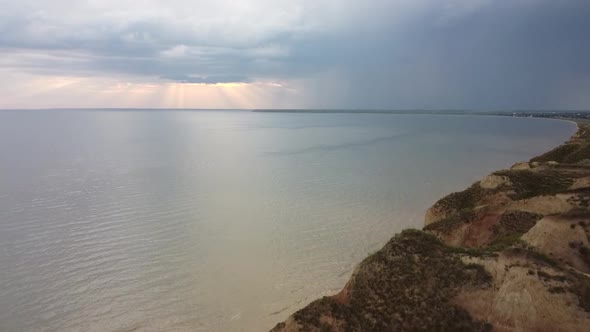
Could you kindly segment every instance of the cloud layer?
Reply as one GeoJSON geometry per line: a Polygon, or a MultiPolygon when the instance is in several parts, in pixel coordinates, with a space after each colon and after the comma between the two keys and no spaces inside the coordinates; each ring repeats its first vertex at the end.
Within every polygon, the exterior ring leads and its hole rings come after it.
{"type": "MultiPolygon", "coordinates": [[[[435,109],[590,109],[590,19],[590,3],[586,0],[372,0],[366,1],[300,0],[188,1],[112,0],[76,2],[62,0],[4,1],[0,12],[0,72],[5,78],[0,84],[0,107],[90,107],[76,98],[64,96],[66,90],[73,96],[100,95],[122,85],[162,92],[182,84],[192,91],[181,105],[188,107],[301,107],[324,108],[435,109]],[[226,84],[241,83],[243,92],[227,92],[226,84]],[[238,93],[254,95],[247,103],[236,102],[238,93]],[[60,89],[49,89],[57,81],[70,82],[60,89]],[[46,103],[31,98],[42,92],[46,103]],[[216,91],[206,85],[217,85],[216,91]]],[[[94,100],[96,106],[177,107],[156,102],[156,93],[147,98],[115,103],[112,99],[94,100]]]]}

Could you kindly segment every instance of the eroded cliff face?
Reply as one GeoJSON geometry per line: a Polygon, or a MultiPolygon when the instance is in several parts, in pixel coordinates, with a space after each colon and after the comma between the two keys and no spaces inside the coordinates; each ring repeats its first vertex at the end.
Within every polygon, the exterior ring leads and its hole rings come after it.
{"type": "Polygon", "coordinates": [[[581,124],[577,133],[569,142],[527,163],[518,163],[510,169],[495,172],[465,190],[443,198],[426,212],[424,231],[407,230],[391,239],[385,247],[361,263],[344,289],[338,295],[317,300],[276,326],[273,331],[426,331],[438,330],[461,331],[584,331],[590,323],[590,126],[581,124]]]}
{"type": "Polygon", "coordinates": [[[462,290],[482,290],[490,287],[491,277],[482,266],[463,262],[461,254],[455,253],[432,235],[416,230],[406,230],[389,241],[384,248],[364,260],[355,271],[351,279],[342,292],[334,297],[325,297],[312,303],[296,313],[284,323],[277,325],[273,331],[394,331],[410,329],[429,331],[440,327],[450,331],[462,330],[467,331],[486,331],[490,329],[489,325],[482,321],[472,319],[466,311],[451,301],[462,290]]]}

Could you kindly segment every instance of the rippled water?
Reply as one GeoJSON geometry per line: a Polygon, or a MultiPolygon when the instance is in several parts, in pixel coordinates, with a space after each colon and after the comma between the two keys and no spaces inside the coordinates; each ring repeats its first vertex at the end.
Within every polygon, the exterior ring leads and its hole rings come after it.
{"type": "Polygon", "coordinates": [[[406,227],[421,227],[424,210],[442,195],[466,186],[488,172],[528,158],[564,141],[574,131],[574,124],[544,120],[488,117],[355,114],[273,114],[238,111],[40,111],[0,112],[0,331],[243,331],[266,330],[313,299],[341,288],[358,262],[370,252],[378,249],[395,233],[406,227]]]}

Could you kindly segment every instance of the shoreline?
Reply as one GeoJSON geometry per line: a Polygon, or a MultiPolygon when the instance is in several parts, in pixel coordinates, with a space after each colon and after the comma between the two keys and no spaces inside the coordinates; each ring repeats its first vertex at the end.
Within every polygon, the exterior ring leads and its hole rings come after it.
{"type": "Polygon", "coordinates": [[[299,310],[283,323],[279,323],[272,331],[341,331],[345,330],[360,331],[380,327],[390,329],[432,329],[466,327],[470,330],[518,330],[517,326],[570,331],[590,323],[590,268],[590,124],[584,119],[577,120],[550,118],[576,124],[576,129],[568,141],[526,162],[514,164],[510,169],[493,172],[464,191],[450,194],[436,202],[426,213],[423,230],[405,230],[395,236],[380,250],[358,265],[347,284],[338,294],[320,299],[299,310]],[[513,291],[529,291],[541,300],[524,303],[522,294],[500,308],[495,308],[489,300],[502,301],[508,296],[495,288],[511,283],[497,275],[501,267],[507,271],[518,270],[515,266],[528,266],[526,273],[514,273],[521,286],[513,291]],[[419,316],[424,309],[432,314],[440,313],[440,321],[418,322],[401,314],[410,312],[419,316]],[[438,286],[418,302],[411,298],[404,302],[402,308],[397,302],[409,291],[425,293],[431,284],[438,286]],[[441,261],[447,263],[435,270],[439,274],[451,273],[459,276],[451,281],[439,279],[429,266],[421,264],[423,260],[434,266],[441,261]],[[568,229],[581,228],[574,236],[565,232],[560,240],[548,235],[563,231],[565,222],[568,229]],[[418,262],[409,262],[408,269],[419,268],[422,273],[400,270],[401,260],[414,259],[418,255],[418,262]],[[531,307],[549,317],[538,318],[522,313],[522,308],[531,307]],[[427,279],[400,287],[399,280],[404,278],[427,279]],[[430,297],[437,297],[446,286],[445,298],[437,302],[427,302],[430,297]],[[551,284],[554,277],[570,286],[551,284]],[[421,251],[421,246],[433,246],[430,251],[421,251]],[[555,301],[563,301],[556,310],[555,301]],[[568,324],[562,324],[564,319],[570,320],[568,324]],[[547,297],[558,297],[548,302],[547,297]]]}

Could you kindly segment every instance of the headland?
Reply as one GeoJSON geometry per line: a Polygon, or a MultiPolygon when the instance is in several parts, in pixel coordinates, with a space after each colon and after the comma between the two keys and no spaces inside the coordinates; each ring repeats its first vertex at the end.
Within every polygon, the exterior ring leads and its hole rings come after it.
{"type": "Polygon", "coordinates": [[[588,122],[551,113],[542,117],[576,120],[579,129],[568,142],[527,162],[518,163],[507,169],[494,172],[460,192],[450,194],[436,202],[426,213],[423,230],[406,230],[394,236],[384,247],[361,262],[344,288],[338,294],[316,300],[273,328],[272,332],[287,331],[582,331],[590,327],[590,126],[588,122]]]}

